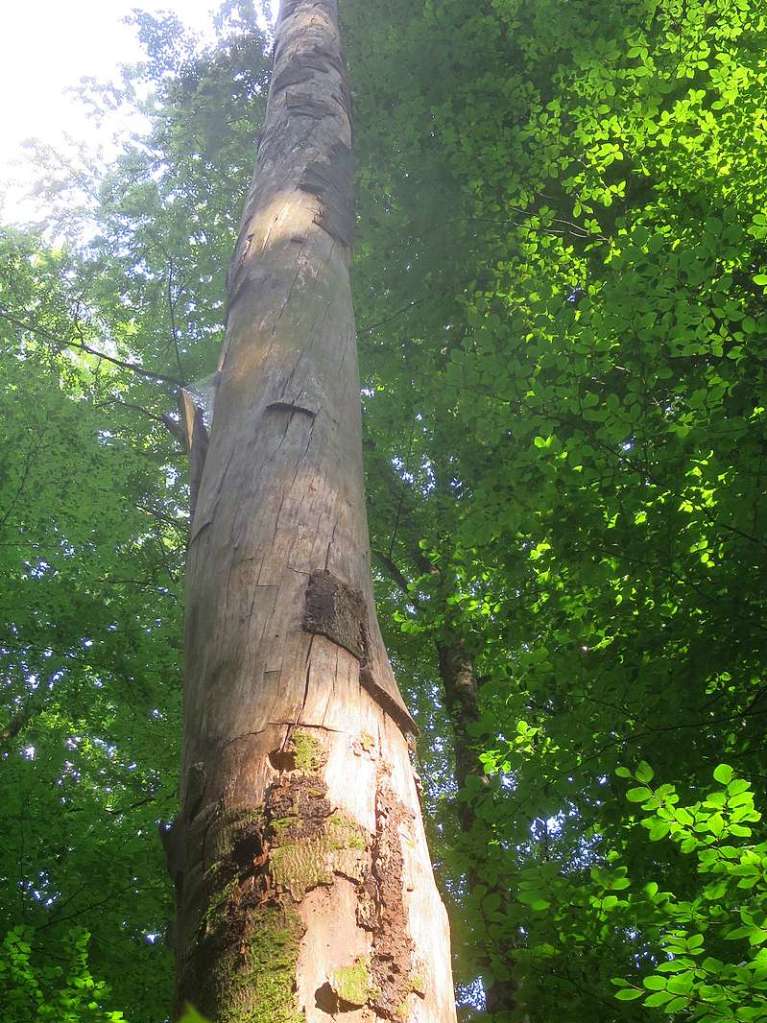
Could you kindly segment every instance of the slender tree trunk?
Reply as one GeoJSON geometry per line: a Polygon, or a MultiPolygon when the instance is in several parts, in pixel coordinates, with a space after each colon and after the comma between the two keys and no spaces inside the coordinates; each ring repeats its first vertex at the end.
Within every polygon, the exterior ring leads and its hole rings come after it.
{"type": "MultiPolygon", "coordinates": [[[[486,781],[475,747],[476,739],[474,727],[480,718],[480,684],[476,674],[473,661],[457,628],[450,624],[449,609],[446,615],[446,627],[436,641],[440,677],[444,688],[446,707],[453,726],[456,781],[460,789],[464,790],[472,777],[486,781]]],[[[519,1007],[519,995],[513,969],[513,949],[498,946],[485,939],[481,942],[496,955],[495,972],[505,972],[505,977],[493,976],[492,980],[485,983],[486,1010],[500,1019],[508,1019],[519,1007]]],[[[482,888],[500,895],[502,902],[508,899],[509,893],[506,888],[489,886],[482,874],[482,859],[490,847],[472,801],[463,800],[458,811],[460,827],[465,836],[475,867],[467,872],[468,886],[474,895],[482,888]]]]}
{"type": "MultiPolygon", "coordinates": [[[[453,724],[456,783],[463,790],[472,776],[484,781],[484,776],[474,745],[476,737],[472,735],[472,728],[479,719],[479,686],[472,661],[459,634],[450,626],[448,613],[448,622],[443,634],[436,641],[439,671],[445,695],[446,708],[453,724]]],[[[462,804],[459,810],[459,820],[463,831],[469,833],[474,826],[475,818],[474,808],[468,800],[462,804]]]]}
{"type": "Polygon", "coordinates": [[[373,602],[362,477],[359,387],[349,273],[352,216],[349,99],[340,47],[335,0],[283,0],[266,123],[230,276],[230,307],[210,444],[198,424],[193,434],[208,445],[201,472],[193,473],[195,510],[189,547],[182,812],[164,838],[176,890],[177,1014],[187,1002],[217,1023],[324,1023],[343,1011],[351,1023],[381,1019],[450,1023],[455,1019],[446,916],[434,884],[406,738],[412,727],[383,647],[373,602]]]}

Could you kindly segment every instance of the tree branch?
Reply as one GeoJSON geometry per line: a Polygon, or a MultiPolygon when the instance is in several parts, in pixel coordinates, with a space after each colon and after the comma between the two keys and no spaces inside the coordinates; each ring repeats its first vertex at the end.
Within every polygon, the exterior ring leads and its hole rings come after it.
{"type": "Polygon", "coordinates": [[[42,328],[33,326],[12,316],[6,309],[0,306],[0,318],[18,328],[40,336],[57,346],[59,350],[70,347],[76,348],[121,368],[126,369],[142,377],[177,387],[183,386],[182,382],[168,375],[148,370],[138,364],[117,358],[93,348],[84,341],[71,338],[65,341],[42,328]]]}

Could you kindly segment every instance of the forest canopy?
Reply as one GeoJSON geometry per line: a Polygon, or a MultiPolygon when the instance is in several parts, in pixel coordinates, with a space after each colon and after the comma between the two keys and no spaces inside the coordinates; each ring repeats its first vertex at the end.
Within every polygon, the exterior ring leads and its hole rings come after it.
{"type": "MultiPolygon", "coordinates": [[[[366,484],[378,612],[396,675],[420,731],[416,753],[432,859],[451,922],[457,998],[461,1019],[632,1023],[664,1017],[713,1023],[767,1021],[767,831],[764,824],[767,609],[767,9],[756,0],[388,0],[343,0],[340,9],[354,108],[357,204],[353,281],[361,368],[366,484]]],[[[118,104],[142,111],[144,127],[109,165],[81,166],[40,151],[38,188],[47,203],[44,223],[0,227],[0,775],[3,795],[0,846],[0,1017],[3,1023],[155,1023],[168,1018],[173,974],[169,935],[173,895],[158,834],[177,812],[181,701],[183,588],[189,517],[187,459],[179,439],[178,388],[186,388],[207,412],[226,318],[226,277],[265,115],[273,45],[249,0],[227,0],[216,15],[214,41],[200,45],[173,16],[134,15],[146,58],[124,72],[120,89],[89,84],[86,97],[96,111],[118,104]]]]}

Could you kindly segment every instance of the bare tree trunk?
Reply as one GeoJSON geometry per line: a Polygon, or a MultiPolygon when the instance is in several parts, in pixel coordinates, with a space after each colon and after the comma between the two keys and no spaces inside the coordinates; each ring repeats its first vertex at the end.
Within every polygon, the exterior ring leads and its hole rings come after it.
{"type": "Polygon", "coordinates": [[[446,916],[434,884],[406,738],[412,726],[383,647],[373,602],[362,477],[359,387],[349,273],[352,215],[349,99],[338,32],[336,0],[283,0],[266,123],[230,276],[230,307],[212,430],[195,500],[188,568],[183,786],[181,816],[163,837],[176,887],[177,1014],[187,1002],[217,1023],[325,1023],[343,1011],[351,1023],[381,1019],[450,1023],[455,1019],[446,916]]]}

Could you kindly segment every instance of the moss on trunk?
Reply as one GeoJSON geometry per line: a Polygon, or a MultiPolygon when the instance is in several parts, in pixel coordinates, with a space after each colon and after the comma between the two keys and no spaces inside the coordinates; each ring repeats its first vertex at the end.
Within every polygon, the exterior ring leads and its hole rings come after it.
{"type": "MultiPolygon", "coordinates": [[[[303,927],[295,910],[276,905],[245,910],[238,942],[229,942],[226,954],[218,958],[214,977],[217,1007],[216,1023],[302,1023],[303,1015],[296,1005],[295,992],[296,966],[303,927]]],[[[225,927],[229,921],[222,919],[225,927]]]]}

